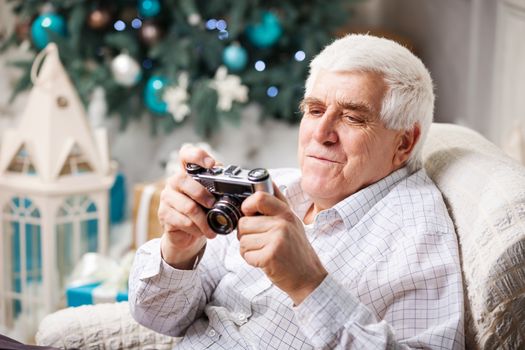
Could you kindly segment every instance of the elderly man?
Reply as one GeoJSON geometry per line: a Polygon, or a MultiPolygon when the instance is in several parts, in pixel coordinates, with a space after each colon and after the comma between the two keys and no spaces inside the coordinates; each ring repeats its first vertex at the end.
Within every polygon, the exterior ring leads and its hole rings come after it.
{"type": "MultiPolygon", "coordinates": [[[[440,193],[421,167],[421,148],[433,116],[434,95],[430,75],[420,60],[400,45],[388,40],[365,35],[349,35],[330,44],[313,60],[302,104],[303,119],[300,126],[298,151],[300,170],[279,170],[272,172],[275,195],[259,191],[245,199],[241,208],[245,216],[240,219],[236,234],[218,236],[208,227],[203,207],[211,208],[215,198],[183,170],[171,178],[163,192],[158,214],[164,228],[163,238],[148,242],[139,249],[130,280],[130,309],[137,321],[161,333],[183,337],[177,347],[189,349],[361,349],[424,348],[463,349],[463,295],[457,243],[453,226],[440,193]]],[[[180,153],[183,164],[194,163],[210,168],[216,163],[204,150],[185,146],[180,153]]]]}

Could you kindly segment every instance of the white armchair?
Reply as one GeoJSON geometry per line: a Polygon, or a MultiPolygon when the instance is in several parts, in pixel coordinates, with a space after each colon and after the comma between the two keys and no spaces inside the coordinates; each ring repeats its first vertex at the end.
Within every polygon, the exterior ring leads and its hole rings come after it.
{"type": "MultiPolygon", "coordinates": [[[[464,127],[447,124],[433,124],[424,151],[424,164],[428,173],[442,192],[457,230],[465,287],[466,315],[466,343],[468,349],[510,349],[525,348],[525,285],[525,168],[507,156],[499,149],[477,133],[464,127]]],[[[62,310],[48,316],[42,322],[36,339],[39,344],[67,348],[116,349],[170,349],[175,344],[176,339],[157,334],[139,325],[131,318],[127,303],[78,307],[62,310]]]]}

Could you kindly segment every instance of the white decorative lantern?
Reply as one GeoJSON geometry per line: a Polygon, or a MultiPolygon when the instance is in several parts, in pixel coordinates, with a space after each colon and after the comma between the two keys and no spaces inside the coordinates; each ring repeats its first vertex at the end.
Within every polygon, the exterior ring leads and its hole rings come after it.
{"type": "Polygon", "coordinates": [[[85,110],[60,61],[56,45],[51,43],[37,56],[31,73],[34,85],[17,127],[4,132],[0,149],[0,332],[21,339],[31,337],[41,318],[58,307],[64,294],[65,280],[83,253],[93,251],[106,254],[108,242],[108,205],[109,189],[115,179],[116,165],[110,161],[106,129],[91,130],[85,110]],[[37,73],[41,61],[41,70],[37,73]]]}

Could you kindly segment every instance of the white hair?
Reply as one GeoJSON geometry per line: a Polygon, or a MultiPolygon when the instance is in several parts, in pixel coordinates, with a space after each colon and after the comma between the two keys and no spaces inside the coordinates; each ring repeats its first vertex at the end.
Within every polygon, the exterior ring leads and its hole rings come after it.
{"type": "Polygon", "coordinates": [[[393,41],[369,35],[355,34],[350,34],[333,42],[322,50],[310,63],[310,71],[305,88],[305,96],[310,94],[317,74],[321,70],[348,72],[349,71],[369,71],[381,73],[388,88],[382,102],[380,118],[387,128],[397,130],[412,130],[415,124],[419,123],[421,133],[419,141],[415,146],[407,163],[408,167],[413,171],[422,167],[421,150],[429,128],[433,120],[434,102],[435,99],[432,80],[429,72],[419,58],[418,58],[406,48],[393,41]]]}

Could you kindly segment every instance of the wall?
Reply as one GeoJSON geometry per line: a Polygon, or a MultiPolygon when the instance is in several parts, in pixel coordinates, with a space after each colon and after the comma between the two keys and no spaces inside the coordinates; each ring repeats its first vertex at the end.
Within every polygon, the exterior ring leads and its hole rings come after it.
{"type": "Polygon", "coordinates": [[[468,72],[466,68],[468,63],[469,37],[469,1],[447,0],[436,1],[432,0],[423,1],[419,0],[399,0],[395,1],[385,1],[383,21],[386,28],[395,30],[413,41],[417,52],[430,70],[436,87],[436,121],[453,122],[465,117],[466,112],[465,105],[467,89],[468,72]]]}
{"type": "Polygon", "coordinates": [[[467,0],[372,0],[363,3],[358,9],[360,15],[354,25],[361,30],[367,29],[384,31],[389,34],[398,35],[413,44],[413,49],[429,69],[433,78],[436,90],[436,101],[435,120],[439,122],[452,122],[467,123],[467,108],[466,104],[468,87],[468,64],[469,58],[470,14],[472,2],[467,0]]]}
{"type": "Polygon", "coordinates": [[[525,90],[525,43],[522,39],[525,35],[525,0],[500,0],[497,4],[497,17],[494,38],[492,88],[491,94],[492,98],[492,112],[493,118],[487,128],[492,138],[513,156],[525,163],[525,100],[522,95],[525,90]]]}

